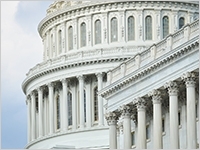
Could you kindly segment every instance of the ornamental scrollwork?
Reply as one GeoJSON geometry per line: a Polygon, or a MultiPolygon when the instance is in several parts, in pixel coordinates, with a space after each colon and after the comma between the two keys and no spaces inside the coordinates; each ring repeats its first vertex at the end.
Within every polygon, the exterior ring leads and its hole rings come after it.
{"type": "Polygon", "coordinates": [[[152,100],[154,104],[160,104],[162,100],[161,96],[161,92],[159,90],[155,90],[155,89],[151,91],[148,93],[149,98],[150,97],[152,97],[152,100]]]}
{"type": "Polygon", "coordinates": [[[124,117],[129,117],[131,112],[131,109],[129,105],[123,105],[119,107],[118,110],[121,114],[123,118],[124,117]]]}
{"type": "Polygon", "coordinates": [[[116,125],[118,119],[118,115],[116,113],[112,112],[109,112],[105,114],[105,117],[107,121],[108,125],[116,125]]]}
{"type": "Polygon", "coordinates": [[[167,90],[168,88],[168,93],[171,94],[178,94],[178,87],[177,83],[173,81],[171,81],[167,82],[164,86],[167,90]]]}
{"type": "Polygon", "coordinates": [[[191,72],[186,72],[188,73],[184,73],[181,77],[181,79],[186,83],[184,84],[193,86],[195,85],[196,77],[195,73],[191,72]]]}

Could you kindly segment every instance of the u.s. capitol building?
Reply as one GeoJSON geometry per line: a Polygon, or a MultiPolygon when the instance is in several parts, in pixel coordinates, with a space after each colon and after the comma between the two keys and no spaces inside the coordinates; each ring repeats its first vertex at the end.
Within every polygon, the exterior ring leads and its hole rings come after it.
{"type": "Polygon", "coordinates": [[[43,42],[43,61],[30,69],[22,85],[26,98],[28,121],[28,142],[25,148],[30,149],[48,149],[59,148],[63,149],[84,148],[95,149],[99,148],[126,149],[134,148],[141,149],[195,149],[199,147],[199,114],[199,8],[199,3],[194,1],[139,1],[56,1],[48,7],[46,17],[39,23],[38,30],[43,42]]]}

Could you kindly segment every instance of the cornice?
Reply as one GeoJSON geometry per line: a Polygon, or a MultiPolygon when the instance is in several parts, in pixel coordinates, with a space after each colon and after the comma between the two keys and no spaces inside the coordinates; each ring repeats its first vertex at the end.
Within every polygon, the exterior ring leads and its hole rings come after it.
{"type": "Polygon", "coordinates": [[[196,37],[174,49],[156,59],[142,67],[134,71],[128,75],[120,79],[109,85],[97,93],[100,95],[105,98],[107,98],[126,88],[127,88],[133,84],[134,84],[142,78],[149,75],[149,74],[153,74],[153,73],[170,64],[183,57],[192,51],[199,47],[199,38],[197,35],[196,37]]]}
{"type": "MultiPolygon", "coordinates": [[[[25,91],[26,87],[29,83],[35,79],[39,78],[45,75],[46,75],[59,71],[71,68],[81,67],[82,66],[89,65],[100,64],[116,62],[122,62],[130,58],[130,56],[124,56],[120,57],[107,58],[97,59],[91,59],[86,61],[84,60],[81,61],[81,60],[75,62],[71,62],[67,63],[64,61],[58,64],[56,64],[54,65],[52,60],[49,60],[45,62],[46,64],[47,62],[48,66],[42,69],[39,69],[39,63],[36,67],[38,67],[38,68],[34,74],[27,76],[27,78],[23,81],[22,86],[23,92],[26,93],[25,91]]],[[[63,55],[62,57],[64,57],[63,55]]]]}
{"type": "Polygon", "coordinates": [[[97,2],[83,3],[69,7],[64,8],[56,11],[48,15],[39,23],[38,27],[38,31],[41,37],[42,37],[42,30],[43,30],[50,24],[56,21],[59,21],[61,17],[63,21],[70,18],[78,17],[81,15],[91,14],[99,12],[118,10],[132,9],[145,7],[146,8],[151,8],[156,9],[160,8],[169,9],[184,9],[194,11],[198,11],[199,9],[199,4],[198,4],[191,2],[170,1],[124,1],[120,1],[116,0],[118,1],[103,1],[97,2]]]}

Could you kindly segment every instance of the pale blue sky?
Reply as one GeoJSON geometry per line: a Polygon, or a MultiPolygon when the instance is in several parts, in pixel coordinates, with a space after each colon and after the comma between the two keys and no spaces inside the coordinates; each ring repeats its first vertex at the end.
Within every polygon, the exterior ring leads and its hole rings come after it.
{"type": "Polygon", "coordinates": [[[21,85],[26,76],[26,74],[29,70],[31,68],[42,61],[42,52],[43,50],[42,41],[37,31],[37,27],[39,23],[46,15],[46,10],[53,1],[19,1],[21,2],[13,1],[1,1],[1,149],[22,149],[26,146],[27,142],[27,109],[25,101],[25,96],[22,90],[21,85]]]}

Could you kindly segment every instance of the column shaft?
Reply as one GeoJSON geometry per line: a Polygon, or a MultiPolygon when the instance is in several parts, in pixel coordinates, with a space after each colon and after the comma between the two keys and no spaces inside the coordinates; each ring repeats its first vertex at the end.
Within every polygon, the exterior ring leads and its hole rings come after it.
{"type": "Polygon", "coordinates": [[[137,101],[138,101],[137,103],[138,119],[138,133],[137,148],[140,149],[146,149],[146,111],[145,100],[141,98],[138,98],[137,101]]]}
{"type": "Polygon", "coordinates": [[[61,102],[62,100],[61,110],[62,108],[61,115],[61,129],[64,131],[68,130],[68,97],[67,99],[68,91],[68,81],[65,79],[62,80],[63,94],[61,102]]]}
{"type": "Polygon", "coordinates": [[[76,94],[76,90],[74,85],[72,88],[72,124],[73,128],[72,126],[73,130],[76,130],[77,126],[77,107],[76,94]]]}
{"type": "Polygon", "coordinates": [[[36,130],[35,132],[36,128],[36,121],[35,123],[36,119],[36,105],[35,94],[33,91],[31,94],[31,108],[32,106],[31,111],[31,124],[32,130],[31,128],[32,141],[35,140],[36,136],[36,130]]]}
{"type": "Polygon", "coordinates": [[[197,147],[197,135],[196,120],[196,116],[195,111],[196,113],[195,100],[195,84],[193,83],[188,83],[190,82],[186,83],[186,85],[187,91],[186,89],[187,95],[187,148],[190,149],[196,149],[197,147]]]}
{"type": "Polygon", "coordinates": [[[27,100],[28,110],[27,108],[28,114],[28,135],[27,133],[28,138],[28,142],[32,141],[31,140],[31,103],[29,97],[27,100]]]}
{"type": "Polygon", "coordinates": [[[43,136],[44,135],[43,131],[44,133],[43,128],[44,128],[43,123],[43,93],[42,88],[39,88],[38,90],[38,94],[39,100],[38,98],[39,104],[39,138],[43,136]]]}
{"type": "Polygon", "coordinates": [[[91,128],[91,117],[92,119],[91,112],[91,86],[89,81],[86,85],[86,115],[87,119],[86,120],[87,124],[87,128],[91,128]]]}
{"type": "MultiPolygon", "coordinates": [[[[98,95],[98,112],[99,120],[99,124],[101,127],[104,123],[104,118],[103,113],[104,115],[103,110],[103,101],[102,97],[98,95]]],[[[102,74],[100,73],[97,74],[98,86],[98,91],[100,91],[102,89],[103,85],[102,86],[103,81],[102,78],[102,74]]]]}
{"type": "Polygon", "coordinates": [[[84,122],[85,124],[84,119],[84,77],[83,76],[79,76],[78,78],[79,82],[79,96],[80,100],[79,98],[80,104],[79,108],[80,110],[80,115],[79,113],[80,117],[80,128],[84,128],[84,122]]]}
{"type": "Polygon", "coordinates": [[[128,115],[126,116],[124,116],[123,126],[124,128],[124,149],[131,149],[131,126],[130,113],[128,117],[128,115]]]}
{"type": "Polygon", "coordinates": [[[54,132],[54,106],[53,103],[54,105],[53,96],[53,85],[51,82],[48,86],[49,90],[49,134],[53,134],[54,132]]]}
{"type": "Polygon", "coordinates": [[[186,72],[188,73],[183,74],[181,78],[185,81],[186,86],[186,90],[187,108],[187,148],[190,149],[196,149],[197,147],[197,135],[196,118],[196,114],[195,93],[195,83],[196,77],[195,73],[191,72],[186,72]]]}
{"type": "Polygon", "coordinates": [[[153,137],[154,137],[153,141],[154,149],[161,149],[163,148],[162,131],[162,117],[161,100],[162,100],[161,98],[160,91],[156,90],[151,91],[148,95],[151,96],[152,96],[153,108],[153,137]]]}

